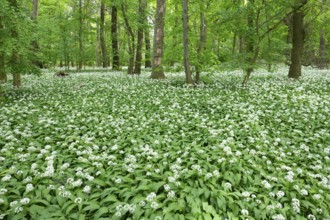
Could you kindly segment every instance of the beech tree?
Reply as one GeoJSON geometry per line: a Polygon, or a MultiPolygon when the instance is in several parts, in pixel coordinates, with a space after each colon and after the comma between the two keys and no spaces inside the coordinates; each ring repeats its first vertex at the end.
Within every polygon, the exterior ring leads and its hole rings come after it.
{"type": "Polygon", "coordinates": [[[153,62],[152,69],[151,78],[156,79],[164,79],[165,77],[162,61],[163,57],[164,37],[164,22],[166,10],[166,0],[157,0],[156,11],[155,19],[154,32],[153,56],[153,62]]]}
{"type": "Polygon", "coordinates": [[[139,16],[138,21],[137,41],[136,55],[134,72],[132,73],[136,74],[140,74],[141,72],[142,56],[143,40],[143,36],[145,27],[145,23],[146,19],[145,20],[146,13],[146,9],[147,1],[145,0],[139,0],[139,4],[138,15],[139,16]]]}
{"type": "Polygon", "coordinates": [[[136,45],[135,42],[135,37],[133,29],[128,17],[127,12],[127,8],[128,6],[124,4],[121,5],[121,10],[122,12],[127,35],[128,50],[128,54],[129,58],[128,65],[127,73],[129,74],[133,74],[134,68],[134,58],[135,58],[134,54],[136,45]]]}
{"type": "Polygon", "coordinates": [[[105,31],[104,27],[105,17],[105,5],[104,0],[101,0],[100,9],[100,39],[102,55],[102,64],[103,68],[109,67],[108,66],[108,61],[106,45],[105,38],[105,31]]]}
{"type": "Polygon", "coordinates": [[[194,82],[191,76],[190,64],[189,57],[189,39],[188,35],[189,29],[188,25],[189,21],[188,10],[188,0],[182,0],[183,10],[183,36],[184,54],[184,66],[186,79],[186,83],[189,84],[193,84],[194,82]]]}
{"type": "Polygon", "coordinates": [[[299,0],[297,5],[295,5],[293,10],[292,29],[293,30],[292,37],[291,62],[288,77],[291,78],[298,79],[301,75],[301,61],[304,44],[304,17],[305,15],[303,5],[307,4],[308,0],[299,0]]]}
{"type": "MultiPolygon", "coordinates": [[[[7,81],[6,65],[5,60],[5,39],[4,37],[0,37],[0,84],[7,81]]],[[[4,36],[6,34],[4,28],[4,23],[3,25],[4,19],[4,17],[2,13],[0,15],[0,36],[4,36]]]]}
{"type": "MultiPolygon", "coordinates": [[[[39,45],[37,39],[33,39],[32,43],[32,47],[34,55],[32,62],[35,66],[42,68],[43,66],[42,62],[40,61],[38,56],[39,50],[39,45]]],[[[38,17],[39,1],[37,0],[33,0],[33,7],[31,19],[35,22],[34,27],[37,28],[38,28],[37,21],[38,23],[38,17]]]]}
{"type": "Polygon", "coordinates": [[[113,56],[112,63],[112,68],[115,70],[119,70],[120,66],[119,52],[118,43],[118,33],[117,22],[118,12],[116,4],[111,7],[111,31],[112,49],[113,56]]]}

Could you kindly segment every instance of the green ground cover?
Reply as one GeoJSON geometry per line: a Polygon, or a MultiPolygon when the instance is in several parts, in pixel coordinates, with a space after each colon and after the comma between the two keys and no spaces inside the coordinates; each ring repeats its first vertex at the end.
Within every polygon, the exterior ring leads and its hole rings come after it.
{"type": "Polygon", "coordinates": [[[4,86],[7,102],[0,105],[0,217],[4,219],[208,219],[330,219],[330,74],[325,72],[307,71],[299,82],[289,80],[282,74],[256,73],[247,88],[240,88],[241,74],[231,72],[209,77],[207,84],[193,88],[183,85],[183,76],[169,76],[165,81],[153,81],[148,78],[149,74],[144,74],[140,77],[128,77],[118,73],[92,73],[72,74],[71,77],[55,78],[51,72],[40,77],[25,77],[24,88],[17,91],[4,86]]]}

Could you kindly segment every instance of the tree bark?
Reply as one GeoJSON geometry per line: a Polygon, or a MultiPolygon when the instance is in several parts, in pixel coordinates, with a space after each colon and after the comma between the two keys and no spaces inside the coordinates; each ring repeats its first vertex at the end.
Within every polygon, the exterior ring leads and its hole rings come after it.
{"type": "Polygon", "coordinates": [[[128,38],[129,56],[129,60],[127,73],[129,74],[133,74],[134,68],[134,61],[135,43],[135,37],[132,29],[128,20],[128,17],[126,13],[126,8],[122,3],[122,7],[121,7],[123,15],[125,25],[126,29],[126,31],[128,35],[127,40],[128,38]]]}
{"type": "Polygon", "coordinates": [[[117,14],[118,14],[116,6],[112,6],[111,9],[111,30],[112,48],[113,57],[112,62],[112,66],[113,70],[119,70],[120,68],[119,49],[118,43],[118,39],[117,20],[117,14]]]}
{"type": "Polygon", "coordinates": [[[7,77],[5,63],[4,53],[1,50],[0,55],[0,83],[2,83],[7,82],[7,77]]]}
{"type": "Polygon", "coordinates": [[[298,79],[300,78],[301,74],[301,62],[304,44],[304,36],[303,24],[304,14],[303,9],[298,9],[300,10],[295,10],[293,14],[293,26],[292,43],[291,58],[291,62],[288,75],[289,78],[298,79]]]}
{"type": "MultiPolygon", "coordinates": [[[[319,44],[319,48],[318,55],[319,55],[317,64],[320,69],[325,69],[327,66],[328,61],[327,60],[327,50],[326,52],[327,45],[325,36],[326,36],[325,28],[327,24],[326,20],[321,23],[320,31],[319,44]]],[[[321,10],[322,14],[325,14],[326,12],[326,10],[324,6],[321,10]]],[[[323,0],[322,3],[324,5],[326,4],[327,0],[323,0]]]]}
{"type": "Polygon", "coordinates": [[[144,23],[146,19],[145,18],[146,12],[145,14],[146,6],[146,0],[139,0],[139,4],[138,17],[139,15],[138,24],[139,24],[137,36],[137,45],[135,63],[134,74],[141,74],[142,56],[143,39],[144,27],[145,23],[144,23]]]}
{"type": "MultiPolygon", "coordinates": [[[[12,70],[13,78],[13,86],[16,88],[20,88],[21,86],[21,77],[20,70],[21,72],[20,65],[20,56],[18,48],[19,47],[18,43],[19,39],[19,35],[17,29],[17,27],[13,26],[10,28],[11,37],[14,41],[14,43],[10,60],[10,65],[12,70]]],[[[17,0],[10,0],[9,2],[14,11],[17,12],[18,10],[18,5],[17,0]]]]}
{"type": "Polygon", "coordinates": [[[324,27],[321,27],[320,33],[319,44],[319,51],[318,66],[321,70],[322,69],[326,68],[327,63],[326,60],[326,45],[325,32],[324,27]]]}
{"type": "Polygon", "coordinates": [[[79,0],[79,28],[78,37],[79,51],[78,60],[77,71],[81,71],[83,66],[83,34],[83,23],[82,6],[82,0],[79,0]]]}
{"type": "Polygon", "coordinates": [[[149,28],[146,28],[145,33],[145,68],[150,68],[152,67],[151,58],[151,46],[150,37],[149,28]]]}
{"type": "Polygon", "coordinates": [[[245,63],[246,67],[244,69],[245,74],[243,79],[242,86],[246,86],[249,80],[254,69],[254,66],[257,60],[259,53],[259,42],[257,42],[255,38],[257,33],[258,36],[258,17],[259,15],[257,13],[256,24],[254,24],[254,0],[249,0],[249,6],[248,4],[249,10],[247,20],[247,25],[249,29],[248,33],[246,33],[245,38],[246,50],[245,59],[246,59],[245,63]]]}
{"type": "Polygon", "coordinates": [[[239,52],[241,55],[244,51],[244,40],[243,36],[239,36],[239,52]]]}
{"type": "MultiPolygon", "coordinates": [[[[38,68],[43,68],[43,63],[38,59],[38,55],[40,48],[37,40],[35,39],[31,42],[32,48],[32,50],[34,54],[34,56],[32,60],[32,64],[35,66],[40,67],[38,68]]],[[[38,16],[38,0],[33,0],[33,10],[31,18],[34,22],[37,22],[38,16]]]]}
{"type": "Polygon", "coordinates": [[[108,66],[107,49],[106,50],[105,35],[104,25],[105,19],[105,5],[104,0],[101,0],[100,13],[100,39],[102,55],[102,66],[103,68],[107,68],[108,66]]]}
{"type": "MultiPolygon", "coordinates": [[[[7,81],[7,77],[5,61],[4,43],[4,41],[2,37],[0,37],[0,83],[8,82],[7,81]]],[[[2,32],[4,27],[2,23],[2,17],[0,14],[0,32],[2,32]]]]}
{"type": "Polygon", "coordinates": [[[164,79],[165,77],[164,71],[162,63],[163,54],[164,34],[164,22],[166,11],[166,0],[157,0],[156,13],[155,19],[154,36],[154,40],[152,69],[151,78],[154,79],[164,79]]]}
{"type": "Polygon", "coordinates": [[[95,53],[96,57],[96,66],[99,67],[102,65],[100,53],[100,38],[101,40],[100,31],[100,25],[97,25],[96,30],[96,40],[95,49],[96,55],[95,53]]]}
{"type": "Polygon", "coordinates": [[[232,53],[231,51],[232,57],[235,53],[237,41],[237,31],[234,32],[234,33],[232,45],[232,53]]]}
{"type": "Polygon", "coordinates": [[[184,64],[186,79],[186,83],[189,84],[193,84],[194,82],[191,76],[190,64],[189,55],[189,36],[188,38],[189,32],[188,34],[189,30],[188,23],[189,25],[188,6],[188,0],[184,0],[182,1],[183,5],[183,35],[184,53],[184,64]]]}
{"type": "Polygon", "coordinates": [[[201,11],[200,14],[200,36],[199,45],[197,51],[199,62],[196,66],[196,72],[195,83],[198,84],[200,83],[200,75],[201,69],[203,65],[204,60],[203,59],[203,53],[206,47],[207,35],[207,24],[205,19],[205,15],[203,11],[201,11]]]}

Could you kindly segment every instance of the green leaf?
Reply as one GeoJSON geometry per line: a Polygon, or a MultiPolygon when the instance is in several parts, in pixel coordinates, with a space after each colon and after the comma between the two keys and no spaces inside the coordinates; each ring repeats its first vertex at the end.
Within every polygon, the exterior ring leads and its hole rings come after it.
{"type": "Polygon", "coordinates": [[[97,185],[104,187],[107,185],[106,182],[100,179],[94,179],[89,182],[91,182],[97,185]]]}
{"type": "Polygon", "coordinates": [[[69,214],[74,208],[78,206],[76,203],[72,203],[74,204],[69,205],[67,209],[66,210],[66,214],[69,215],[69,214]]]}
{"type": "Polygon", "coordinates": [[[103,215],[109,213],[109,211],[107,207],[102,207],[93,215],[93,219],[97,220],[103,215]]]}
{"type": "Polygon", "coordinates": [[[89,205],[84,208],[83,207],[83,211],[92,211],[97,210],[101,207],[100,206],[96,204],[93,204],[89,205]]]}

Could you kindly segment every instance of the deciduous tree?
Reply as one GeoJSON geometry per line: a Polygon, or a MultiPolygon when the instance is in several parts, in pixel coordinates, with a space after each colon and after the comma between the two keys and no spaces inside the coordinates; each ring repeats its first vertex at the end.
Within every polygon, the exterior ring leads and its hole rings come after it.
{"type": "Polygon", "coordinates": [[[163,57],[164,39],[164,22],[166,10],[166,0],[157,0],[154,31],[154,36],[153,57],[153,61],[151,78],[156,79],[164,79],[165,77],[162,61],[163,57]]]}

